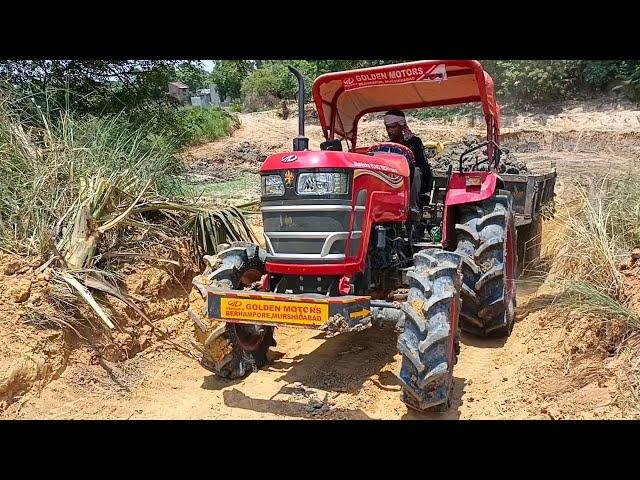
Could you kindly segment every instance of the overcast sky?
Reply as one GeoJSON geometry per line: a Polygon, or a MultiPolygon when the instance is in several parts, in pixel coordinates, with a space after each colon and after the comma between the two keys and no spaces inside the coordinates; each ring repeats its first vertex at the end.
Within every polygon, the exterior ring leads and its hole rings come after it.
{"type": "Polygon", "coordinates": [[[213,69],[213,60],[202,60],[205,69],[209,72],[211,72],[213,69]]]}

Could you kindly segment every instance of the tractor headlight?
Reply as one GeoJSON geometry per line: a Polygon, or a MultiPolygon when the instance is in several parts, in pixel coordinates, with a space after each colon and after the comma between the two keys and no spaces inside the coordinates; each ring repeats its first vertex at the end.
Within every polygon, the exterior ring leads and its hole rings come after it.
{"type": "Polygon", "coordinates": [[[298,175],[297,188],[298,195],[314,195],[337,194],[348,194],[348,175],[345,173],[332,172],[328,173],[302,173],[298,175]]]}
{"type": "Polygon", "coordinates": [[[281,175],[268,175],[262,177],[262,196],[280,196],[284,195],[285,190],[283,181],[281,175]]]}

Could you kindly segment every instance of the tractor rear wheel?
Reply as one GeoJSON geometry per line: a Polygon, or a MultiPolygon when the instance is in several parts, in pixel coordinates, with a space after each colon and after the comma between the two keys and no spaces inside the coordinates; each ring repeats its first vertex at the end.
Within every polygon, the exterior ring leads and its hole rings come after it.
{"type": "Polygon", "coordinates": [[[398,326],[401,333],[398,338],[398,349],[402,355],[402,362],[399,379],[402,386],[401,400],[409,406],[420,411],[445,411],[450,407],[453,384],[453,367],[456,362],[459,351],[459,335],[458,318],[461,282],[460,273],[460,255],[434,248],[428,248],[414,255],[415,269],[408,274],[410,288],[407,301],[403,305],[405,317],[398,326]]]}
{"type": "Polygon", "coordinates": [[[243,290],[259,280],[265,272],[264,253],[259,246],[243,242],[238,242],[216,255],[220,265],[215,270],[194,279],[195,292],[192,293],[189,314],[195,325],[195,336],[193,344],[201,353],[201,365],[219,376],[230,379],[239,378],[266,365],[268,347],[277,345],[273,336],[273,327],[253,324],[231,323],[208,320],[206,301],[206,291],[202,284],[209,284],[215,287],[219,287],[243,290]]]}
{"type": "Polygon", "coordinates": [[[462,330],[482,337],[508,337],[514,325],[516,301],[516,288],[515,281],[517,260],[515,218],[511,193],[505,190],[497,190],[493,196],[477,204],[461,207],[460,223],[456,224],[457,247],[456,252],[462,256],[462,278],[460,322],[462,330]]]}

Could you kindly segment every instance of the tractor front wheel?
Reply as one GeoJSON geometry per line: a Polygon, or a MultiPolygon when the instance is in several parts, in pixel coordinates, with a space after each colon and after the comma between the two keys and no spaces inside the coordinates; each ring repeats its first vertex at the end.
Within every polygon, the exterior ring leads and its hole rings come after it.
{"type": "Polygon", "coordinates": [[[195,290],[192,295],[189,313],[195,325],[194,345],[201,353],[201,365],[207,369],[222,377],[232,379],[239,378],[262,367],[267,364],[267,353],[270,347],[277,345],[273,336],[273,327],[254,324],[231,323],[211,321],[206,316],[206,291],[202,287],[202,282],[213,286],[240,290],[244,290],[259,280],[265,272],[264,254],[256,244],[238,243],[219,253],[217,258],[221,263],[215,271],[194,280],[195,290]]]}
{"type": "Polygon", "coordinates": [[[458,254],[428,247],[414,255],[415,270],[408,273],[410,287],[407,301],[402,305],[406,316],[399,326],[398,349],[402,355],[402,362],[399,379],[402,386],[401,400],[409,406],[420,411],[445,411],[450,407],[453,384],[453,367],[456,362],[459,349],[459,332],[458,321],[461,281],[461,260],[458,254]]]}

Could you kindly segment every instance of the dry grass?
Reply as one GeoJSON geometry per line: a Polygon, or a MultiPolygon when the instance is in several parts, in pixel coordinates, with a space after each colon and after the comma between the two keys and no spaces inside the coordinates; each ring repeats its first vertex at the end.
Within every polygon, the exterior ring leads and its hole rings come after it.
{"type": "Polygon", "coordinates": [[[555,229],[556,235],[550,242],[550,249],[553,259],[546,283],[552,290],[551,318],[565,322],[566,343],[565,348],[572,363],[573,375],[580,376],[578,365],[586,364],[600,357],[598,375],[602,379],[614,377],[618,392],[614,392],[614,402],[626,416],[637,416],[640,412],[640,315],[638,299],[633,297],[633,291],[640,282],[637,276],[638,264],[631,260],[630,252],[640,244],[640,177],[601,178],[577,187],[575,197],[555,218],[559,228],[555,229]]]}
{"type": "Polygon", "coordinates": [[[623,321],[632,329],[640,329],[640,316],[628,308],[624,287],[624,277],[619,269],[629,258],[630,252],[638,243],[638,229],[640,225],[640,178],[624,178],[616,179],[604,178],[586,186],[579,186],[577,190],[579,210],[567,209],[559,214],[556,220],[563,225],[562,233],[554,240],[554,257],[553,274],[554,282],[563,290],[556,304],[569,306],[577,312],[586,314],[596,312],[604,318],[623,321]]]}
{"type": "Polygon", "coordinates": [[[42,111],[39,120],[31,119],[28,129],[23,123],[24,114],[16,103],[0,96],[0,239],[4,249],[21,254],[40,253],[50,262],[55,280],[66,284],[70,293],[88,304],[110,330],[115,325],[93,295],[97,292],[119,298],[148,321],[133,299],[120,290],[100,261],[138,255],[148,261],[167,261],[149,253],[149,243],[159,244],[181,237],[190,237],[197,253],[215,253],[218,243],[256,240],[241,211],[234,208],[212,211],[180,197],[183,180],[180,161],[169,148],[142,129],[133,130],[116,117],[78,119],[64,112],[54,119],[42,111]],[[130,238],[146,238],[147,242],[131,248],[130,238]],[[129,246],[124,251],[119,249],[123,244],[129,246]]]}

